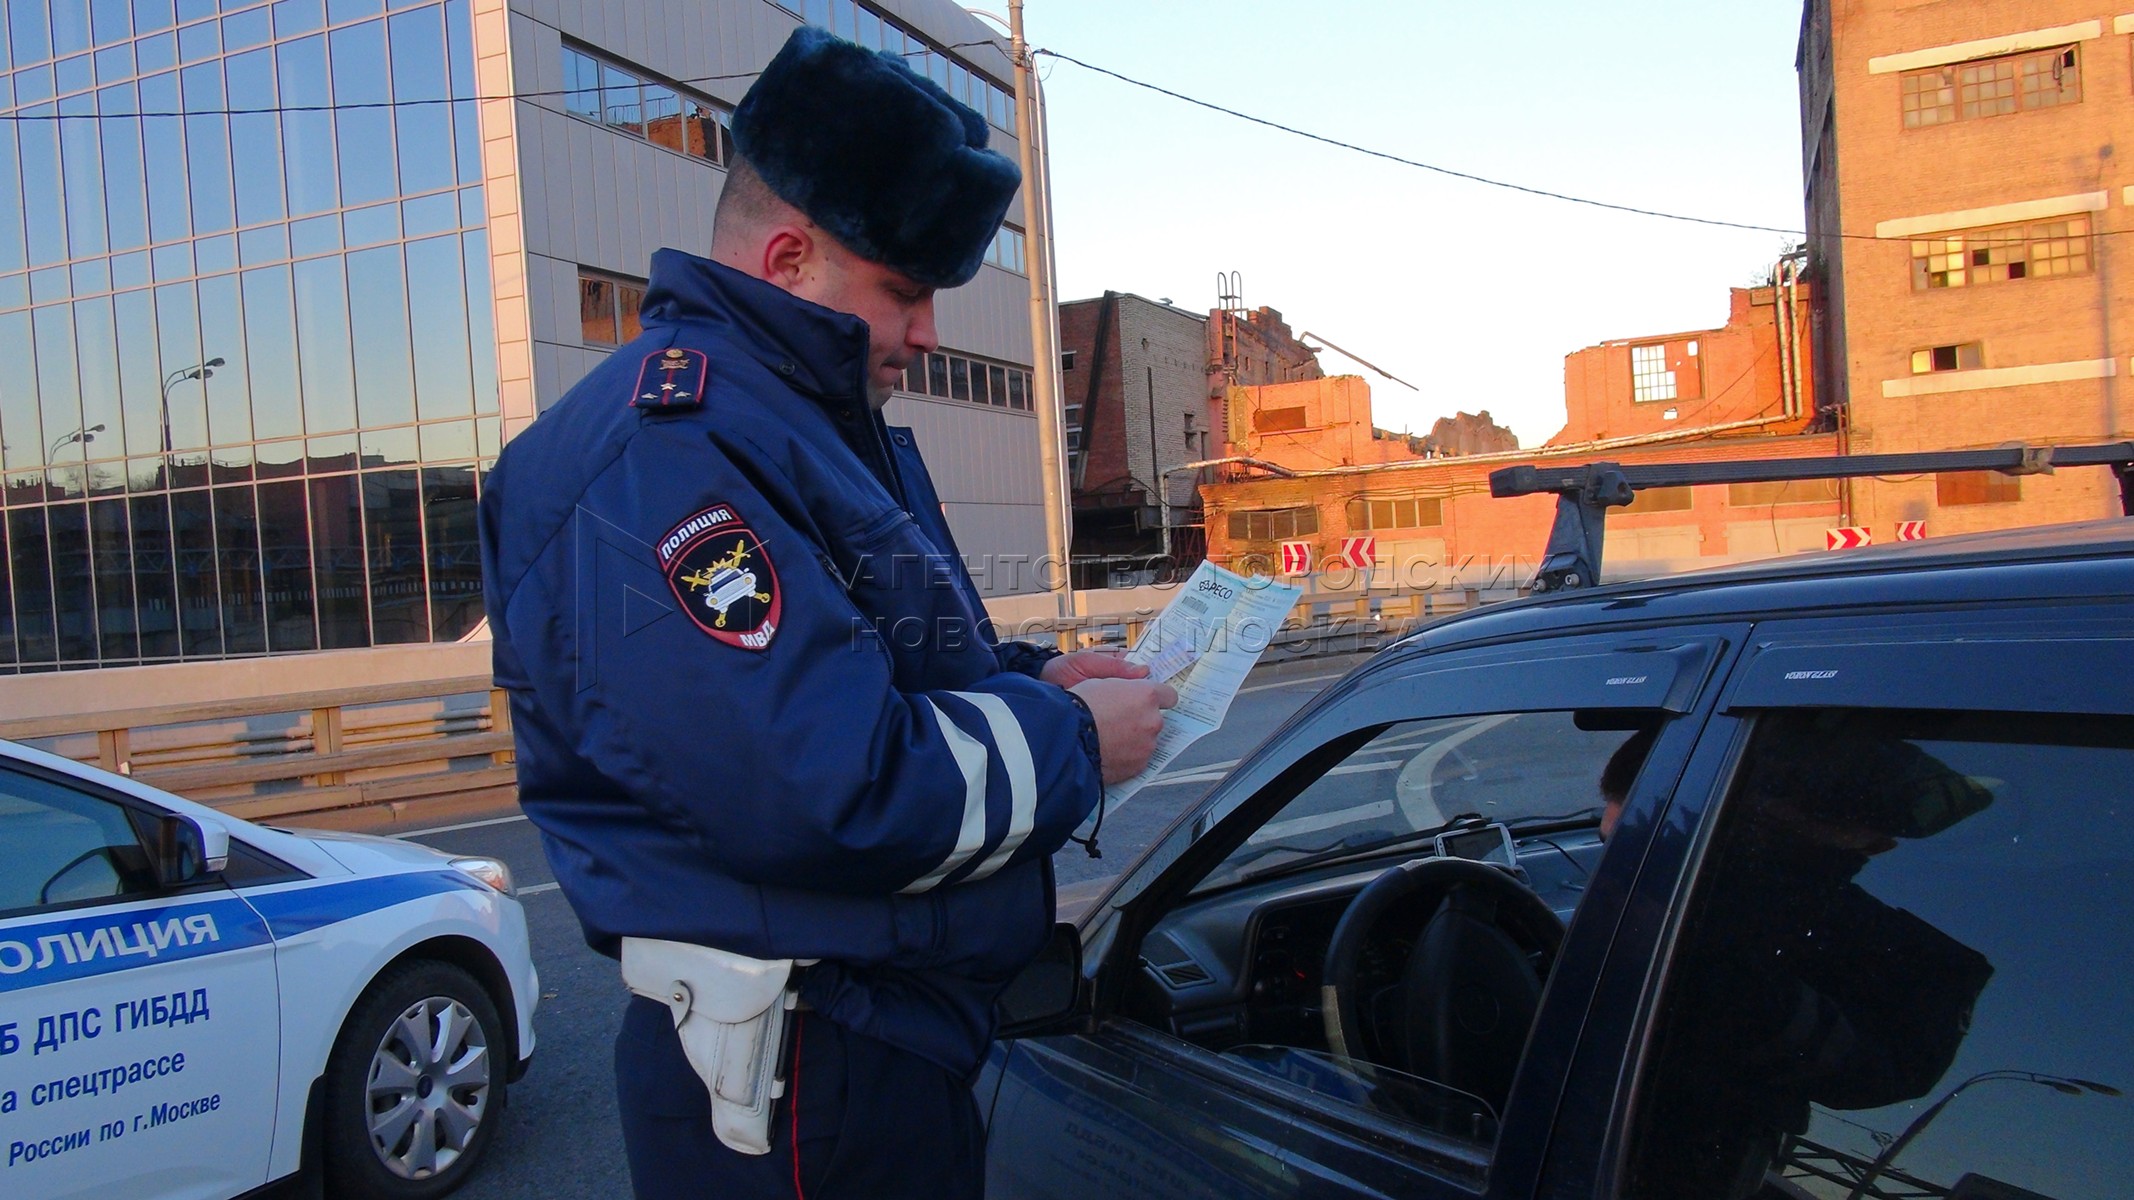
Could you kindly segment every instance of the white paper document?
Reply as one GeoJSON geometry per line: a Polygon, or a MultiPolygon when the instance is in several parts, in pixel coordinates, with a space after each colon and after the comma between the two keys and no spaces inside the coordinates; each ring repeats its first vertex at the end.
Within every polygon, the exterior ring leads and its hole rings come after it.
{"type": "Polygon", "coordinates": [[[1166,609],[1148,625],[1125,659],[1149,667],[1151,679],[1168,683],[1178,692],[1178,703],[1168,711],[1154,751],[1142,773],[1106,789],[1106,807],[1118,806],[1153,779],[1195,741],[1219,728],[1235,695],[1301,594],[1301,588],[1262,577],[1248,578],[1203,561],[1166,609]]]}

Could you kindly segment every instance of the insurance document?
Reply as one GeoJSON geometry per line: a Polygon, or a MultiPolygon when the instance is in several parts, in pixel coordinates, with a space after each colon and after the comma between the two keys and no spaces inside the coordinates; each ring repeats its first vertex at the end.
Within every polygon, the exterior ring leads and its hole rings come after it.
{"type": "Polygon", "coordinates": [[[1170,683],[1178,693],[1178,703],[1166,713],[1164,728],[1143,772],[1106,790],[1107,807],[1119,805],[1153,779],[1195,741],[1219,728],[1235,695],[1301,594],[1301,588],[1258,576],[1248,578],[1204,561],[1164,611],[1145,628],[1126,659],[1148,667],[1152,680],[1170,683]]]}

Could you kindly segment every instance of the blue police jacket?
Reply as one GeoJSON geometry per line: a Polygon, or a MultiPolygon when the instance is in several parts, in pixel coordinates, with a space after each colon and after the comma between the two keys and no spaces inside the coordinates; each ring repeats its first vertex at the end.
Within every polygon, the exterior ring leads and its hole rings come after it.
{"type": "Polygon", "coordinates": [[[679,940],[759,958],[822,959],[802,976],[802,997],[831,1020],[964,1073],[983,1057],[997,993],[1042,948],[1055,914],[1050,858],[1096,805],[1101,788],[1095,725],[1080,699],[1035,677],[1047,653],[995,639],[908,430],[886,426],[866,401],[866,324],[694,255],[664,249],[654,257],[640,336],[609,358],[507,445],[481,497],[481,544],[496,680],[510,695],[521,801],[592,947],[613,956],[623,935],[679,940]]]}

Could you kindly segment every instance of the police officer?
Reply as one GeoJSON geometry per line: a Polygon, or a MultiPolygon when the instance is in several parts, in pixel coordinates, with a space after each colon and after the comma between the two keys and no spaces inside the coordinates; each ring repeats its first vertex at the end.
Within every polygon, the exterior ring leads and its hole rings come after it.
{"type": "Polygon", "coordinates": [[[1014,164],[985,148],[986,121],[899,61],[804,27],[785,44],[740,105],[709,259],[668,249],[654,255],[640,335],[507,445],[482,497],[483,568],[498,682],[511,693],[521,800],[593,948],[621,958],[632,991],[615,1054],[626,1153],[639,1196],[976,1197],[982,1189],[982,1129],[969,1084],[991,1038],[994,999],[1043,946],[1055,913],[1050,857],[1097,805],[1102,787],[1142,768],[1174,694],[1114,657],[996,643],[909,431],[884,424],[878,411],[904,368],[935,347],[933,293],[972,279],[1020,180],[1014,164]]]}

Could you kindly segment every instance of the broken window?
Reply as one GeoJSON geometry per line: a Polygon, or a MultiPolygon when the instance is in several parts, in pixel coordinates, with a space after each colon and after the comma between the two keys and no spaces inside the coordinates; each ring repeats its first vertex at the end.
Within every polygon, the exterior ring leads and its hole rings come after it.
{"type": "Polygon", "coordinates": [[[1919,128],[2074,103],[2081,99],[2077,50],[2069,46],[1935,67],[1903,74],[1901,82],[1902,110],[1905,128],[1919,128]]]}
{"type": "Polygon", "coordinates": [[[2084,274],[2091,270],[2091,220],[2086,214],[2044,222],[1954,232],[1912,242],[1913,289],[1924,290],[2021,279],[2084,274]]]}
{"type": "Polygon", "coordinates": [[[1254,428],[1256,432],[1281,432],[1302,430],[1306,428],[1306,409],[1301,406],[1259,410],[1254,415],[1254,428]]]}
{"type": "Polygon", "coordinates": [[[1912,374],[1920,374],[1978,369],[1982,364],[1982,344],[1975,342],[1925,348],[1913,351],[1911,361],[1912,374]]]}

